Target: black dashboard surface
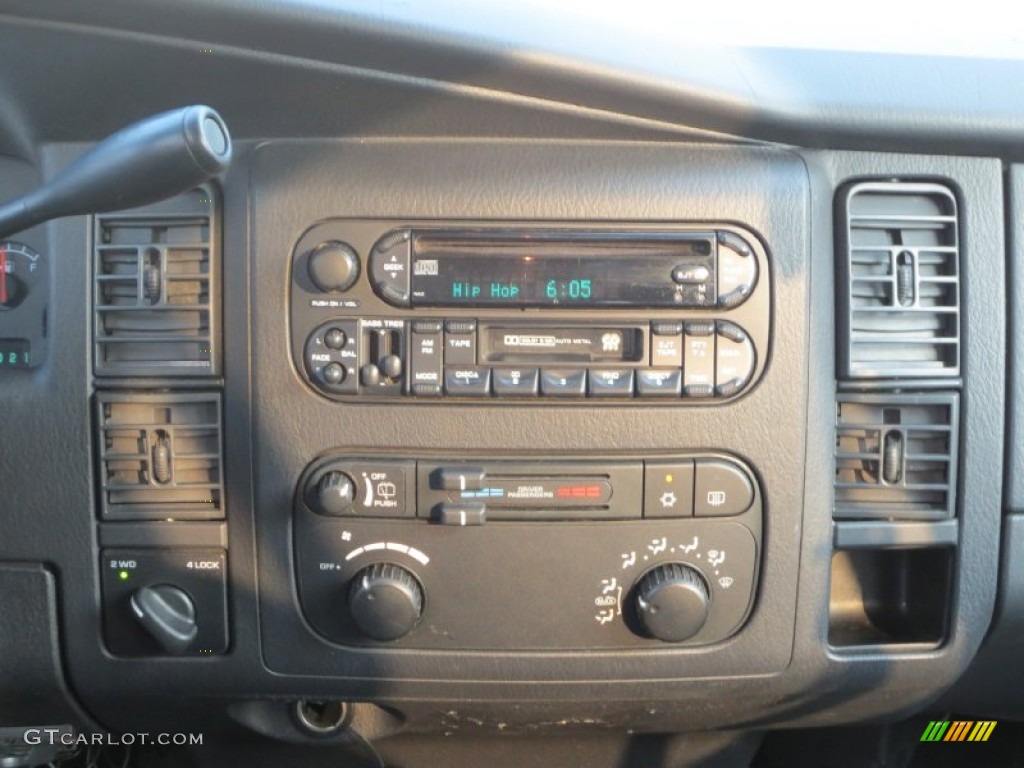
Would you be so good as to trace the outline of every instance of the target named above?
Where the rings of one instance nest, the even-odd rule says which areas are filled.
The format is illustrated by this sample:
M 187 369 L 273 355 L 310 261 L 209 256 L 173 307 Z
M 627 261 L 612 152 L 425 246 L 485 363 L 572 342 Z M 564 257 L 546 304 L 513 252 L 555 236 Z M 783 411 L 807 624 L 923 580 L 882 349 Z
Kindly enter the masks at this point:
M 0 726 L 66 722 L 87 731 L 205 730 L 218 745 L 194 764 L 217 764 L 220 747 L 241 739 L 254 749 L 318 742 L 289 715 L 296 700 L 345 701 L 349 719 L 322 744 L 384 739 L 412 766 L 438 735 L 468 736 L 450 760 L 478 762 L 502 735 L 605 734 L 619 750 L 631 735 L 735 730 L 728 738 L 694 737 L 688 749 L 732 760 L 752 731 L 896 720 L 938 708 L 1014 718 L 1024 706 L 1011 656 L 1024 597 L 1014 564 L 1021 547 L 1017 360 L 1020 342 L 1019 134 L 1024 122 L 1021 58 L 750 47 L 704 39 L 682 46 L 665 31 L 615 38 L 608 23 L 535 6 L 529 14 L 443 2 L 416 5 L 308 2 L 106 0 L 44 4 L 14 0 L 0 8 L 0 197 L 23 195 L 126 122 L 188 103 L 206 103 L 220 110 L 236 141 L 233 167 L 192 199 L 210 207 L 213 333 L 212 376 L 106 375 L 97 366 L 105 247 L 117 250 L 120 220 L 157 221 L 148 254 L 175 250 L 159 222 L 187 219 L 180 206 L 57 220 L 14 235 L 48 260 L 47 357 L 30 370 L 0 369 L 0 583 Z M 367 273 L 371 239 L 357 249 L 357 300 L 293 311 L 304 233 L 366 220 L 450 228 L 732 229 L 756 239 L 763 263 L 752 303 L 771 316 L 755 334 L 759 378 L 734 399 L 688 408 L 686 388 L 669 408 L 642 398 L 593 409 L 580 402 L 372 398 L 373 370 L 348 401 L 318 394 L 301 362 L 307 322 L 359 333 L 361 363 L 432 333 L 441 344 L 459 321 L 488 322 L 488 309 L 407 308 L 377 301 Z M 519 560 L 513 547 L 483 554 L 483 536 L 418 520 L 332 522 L 321 529 L 354 558 L 354 544 L 425 549 L 440 535 L 463 549 L 464 581 L 430 582 L 425 606 L 469 599 L 490 628 L 484 644 L 346 644 L 326 638 L 300 604 L 299 573 L 336 564 L 302 561 L 300 520 L 317 512 L 309 467 L 337 460 L 434 463 L 597 461 L 666 462 L 677 454 L 739 461 L 760 503 L 749 616 L 736 634 L 707 645 L 600 647 L 559 639 L 541 647 L 501 646 L 504 599 L 562 588 L 568 573 L 623 578 L 624 563 L 592 564 L 586 547 Z M 941 187 L 954 202 L 957 265 L 934 283 L 955 284 L 957 367 L 953 374 L 860 381 L 836 368 L 846 306 L 845 196 L 861 181 Z M 181 395 L 216 405 L 222 505 L 216 513 L 116 521 L 107 508 L 109 401 L 175 403 Z M 910 440 L 894 409 L 936 394 L 953 400 L 951 515 L 833 517 L 843 460 L 837 404 L 883 398 L 885 424 Z M 130 552 L 178 551 L 203 562 L 225 551 L 227 650 L 175 657 L 112 651 L 101 562 L 129 572 Z M 647 344 L 662 318 L 649 308 L 577 311 L 533 307 L 501 316 L 534 325 L 631 323 Z M 566 527 L 594 545 L 622 522 L 494 518 L 486 531 L 522 529 L 521 541 L 546 553 L 545 525 Z M 750 322 L 754 314 L 724 306 L 678 314 L 680 343 Z M 658 555 L 663 529 L 637 512 L 640 537 L 621 555 Z M 614 619 L 636 635 L 638 615 Z

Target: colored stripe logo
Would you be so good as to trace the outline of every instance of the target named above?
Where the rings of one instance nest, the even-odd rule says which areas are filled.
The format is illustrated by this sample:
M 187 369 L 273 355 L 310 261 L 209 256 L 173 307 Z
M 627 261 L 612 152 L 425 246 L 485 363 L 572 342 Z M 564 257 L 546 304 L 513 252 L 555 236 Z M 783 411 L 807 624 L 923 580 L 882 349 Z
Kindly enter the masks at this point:
M 983 742 L 988 741 L 998 721 L 930 721 L 920 738 L 921 742 L 936 742 L 940 741 L 951 742 Z

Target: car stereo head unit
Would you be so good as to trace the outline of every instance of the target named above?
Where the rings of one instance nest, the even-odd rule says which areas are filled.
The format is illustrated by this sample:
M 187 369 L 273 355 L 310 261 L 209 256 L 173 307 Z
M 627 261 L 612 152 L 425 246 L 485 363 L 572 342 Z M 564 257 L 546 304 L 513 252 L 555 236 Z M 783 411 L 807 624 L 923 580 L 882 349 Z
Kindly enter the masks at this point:
M 291 282 L 292 352 L 298 369 L 317 391 L 335 399 L 452 397 L 477 400 L 498 397 L 539 402 L 600 399 L 702 402 L 734 397 L 754 384 L 765 364 L 770 338 L 769 258 L 765 248 L 751 232 L 735 225 L 618 226 L 571 223 L 509 224 L 338 220 L 319 223 L 301 238 L 293 254 Z
M 544 232 L 448 232 L 413 232 L 408 242 L 411 265 L 408 307 L 548 307 L 590 309 L 601 307 L 712 307 L 716 301 L 715 269 L 715 237 L 713 233 L 652 234 Z M 371 258 L 388 259 L 386 252 Z M 752 276 L 745 283 L 753 288 Z M 751 269 L 757 269 L 751 258 Z

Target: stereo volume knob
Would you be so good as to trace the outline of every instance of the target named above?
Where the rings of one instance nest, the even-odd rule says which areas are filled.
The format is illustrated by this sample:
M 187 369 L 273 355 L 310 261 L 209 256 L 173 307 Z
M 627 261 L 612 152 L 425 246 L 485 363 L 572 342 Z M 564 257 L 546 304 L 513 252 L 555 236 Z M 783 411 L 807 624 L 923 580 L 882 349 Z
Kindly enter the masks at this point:
M 350 614 L 361 632 L 370 638 L 381 641 L 397 640 L 410 632 L 420 622 L 423 606 L 423 591 L 415 577 L 409 571 L 394 563 L 379 563 L 369 566 L 358 572 L 351 583 L 348 600 Z
M 703 578 L 695 569 L 680 563 L 668 563 L 659 566 L 645 574 L 638 584 L 634 598 L 636 611 L 643 628 L 654 638 L 668 642 L 681 642 L 697 634 L 707 621 L 710 599 L 708 588 Z
M 344 292 L 353 286 L 359 274 L 359 262 L 355 251 L 345 243 L 338 241 L 326 241 L 318 245 L 309 253 L 307 269 L 310 279 L 319 290 L 326 293 L 333 292 Z

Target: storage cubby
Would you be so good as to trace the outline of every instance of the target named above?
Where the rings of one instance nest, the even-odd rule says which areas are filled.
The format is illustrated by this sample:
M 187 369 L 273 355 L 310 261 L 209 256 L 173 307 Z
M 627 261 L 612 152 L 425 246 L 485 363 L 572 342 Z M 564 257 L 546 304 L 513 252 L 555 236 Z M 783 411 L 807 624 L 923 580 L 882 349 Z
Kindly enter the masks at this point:
M 946 637 L 952 581 L 953 547 L 931 547 L 927 548 L 866 548 L 835 551 L 832 558 L 829 615 L 829 645 L 838 649 L 854 649 L 866 646 L 893 645 L 940 645 Z

